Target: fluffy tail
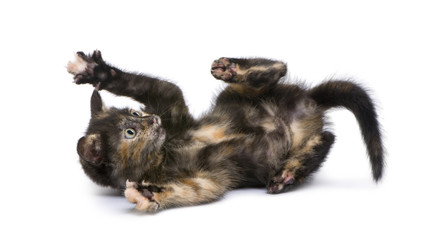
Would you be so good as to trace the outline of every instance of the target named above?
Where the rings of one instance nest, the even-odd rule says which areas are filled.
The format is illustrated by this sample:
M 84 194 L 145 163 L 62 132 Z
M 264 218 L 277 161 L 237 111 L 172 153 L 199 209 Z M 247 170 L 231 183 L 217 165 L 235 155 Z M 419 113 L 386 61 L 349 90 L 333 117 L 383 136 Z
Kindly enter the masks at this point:
M 351 111 L 355 115 L 360 127 L 363 139 L 366 145 L 372 168 L 373 177 L 376 182 L 382 177 L 384 164 L 384 151 L 381 136 L 379 124 L 375 110 L 374 104 L 369 96 L 363 88 L 356 84 L 348 81 L 334 81 L 332 80 L 315 87 L 310 90 L 310 96 L 320 105 L 326 109 L 336 107 L 344 107 Z

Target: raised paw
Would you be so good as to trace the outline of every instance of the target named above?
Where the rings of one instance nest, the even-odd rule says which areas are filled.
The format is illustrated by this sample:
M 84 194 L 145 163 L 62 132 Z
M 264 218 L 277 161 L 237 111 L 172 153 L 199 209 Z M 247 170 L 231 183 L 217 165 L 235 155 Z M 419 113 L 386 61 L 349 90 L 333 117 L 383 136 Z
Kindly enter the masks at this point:
M 227 58 L 221 58 L 217 60 L 216 60 L 212 63 L 211 70 L 211 74 L 217 79 L 222 80 L 226 82 L 232 82 L 233 78 L 237 75 L 237 71 L 236 64 L 232 62 Z
M 116 71 L 105 63 L 102 58 L 101 52 L 97 50 L 91 55 L 87 55 L 82 52 L 77 52 L 75 56 L 75 60 L 68 62 L 67 66 L 67 70 L 69 73 L 74 75 L 74 83 L 78 84 L 82 84 L 89 83 L 95 86 L 100 86 L 100 83 L 108 81 L 116 75 Z
M 155 201 L 153 192 L 149 191 L 143 184 L 139 184 L 135 182 L 130 182 L 128 179 L 126 182 L 126 189 L 124 193 L 125 196 L 128 201 L 136 204 L 136 209 L 140 211 L 149 212 L 156 212 L 159 208 L 159 204 Z
M 268 189 L 268 193 L 274 194 L 282 192 L 285 188 L 285 187 L 293 185 L 296 183 L 294 176 L 290 171 L 286 170 L 284 170 L 281 174 L 274 177 L 273 178 L 270 182 L 267 188 Z

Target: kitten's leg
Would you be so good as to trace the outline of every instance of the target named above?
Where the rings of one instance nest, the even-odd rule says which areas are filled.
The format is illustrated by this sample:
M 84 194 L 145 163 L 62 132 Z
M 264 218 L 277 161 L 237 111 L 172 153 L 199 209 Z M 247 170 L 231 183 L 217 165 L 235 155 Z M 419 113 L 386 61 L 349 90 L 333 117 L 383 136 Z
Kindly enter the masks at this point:
M 86 55 L 82 52 L 78 52 L 76 56 L 76 60 L 67 64 L 67 71 L 74 75 L 74 83 L 81 84 L 89 83 L 96 87 L 97 90 L 104 89 L 118 95 L 130 97 L 144 104 L 156 114 L 161 116 L 164 120 L 171 119 L 175 121 L 187 123 L 191 122 L 192 118 L 185 103 L 182 92 L 175 84 L 155 78 L 139 74 L 133 74 L 125 72 L 106 63 L 102 58 L 101 52 L 96 50 L 90 55 Z
M 231 87 L 237 88 L 240 90 L 257 91 L 265 89 L 277 83 L 279 79 L 285 75 L 287 70 L 286 64 L 282 62 L 259 58 L 248 59 L 226 58 L 221 58 L 214 61 L 211 67 L 211 74 L 217 79 L 222 80 L 228 83 L 231 83 Z
M 144 183 L 140 184 L 127 182 L 127 187 L 125 191 L 125 196 L 127 200 L 133 203 L 136 203 L 136 209 L 143 211 L 153 212 L 160 209 L 177 206 L 185 206 L 196 205 L 213 201 L 221 197 L 230 187 L 230 185 L 226 179 L 219 180 L 215 178 L 210 177 L 209 174 L 199 173 L 197 176 L 188 178 L 182 178 L 173 182 L 158 186 L 154 186 L 149 183 Z
M 334 141 L 335 137 L 332 133 L 326 131 L 309 139 L 304 146 L 294 153 L 287 161 L 283 169 L 274 177 L 272 179 L 267 187 L 269 193 L 279 193 L 285 191 L 287 186 L 293 186 L 302 183 L 305 179 L 308 176 L 319 168 L 325 159 Z

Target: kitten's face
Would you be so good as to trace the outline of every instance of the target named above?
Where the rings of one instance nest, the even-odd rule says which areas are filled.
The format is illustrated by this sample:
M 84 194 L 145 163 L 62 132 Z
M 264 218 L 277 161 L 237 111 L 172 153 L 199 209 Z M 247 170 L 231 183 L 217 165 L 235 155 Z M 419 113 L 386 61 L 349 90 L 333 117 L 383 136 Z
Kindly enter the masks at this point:
M 89 124 L 87 134 L 79 140 L 77 148 L 81 163 L 85 172 L 92 180 L 101 185 L 119 188 L 124 186 L 126 180 L 136 180 L 142 177 L 145 172 L 152 167 L 160 164 L 162 158 L 160 150 L 165 140 L 165 132 L 161 124 L 161 119 L 157 116 L 134 110 L 113 108 L 106 110 L 103 106 L 101 99 L 98 93 L 94 92 L 91 102 L 91 109 L 92 117 Z

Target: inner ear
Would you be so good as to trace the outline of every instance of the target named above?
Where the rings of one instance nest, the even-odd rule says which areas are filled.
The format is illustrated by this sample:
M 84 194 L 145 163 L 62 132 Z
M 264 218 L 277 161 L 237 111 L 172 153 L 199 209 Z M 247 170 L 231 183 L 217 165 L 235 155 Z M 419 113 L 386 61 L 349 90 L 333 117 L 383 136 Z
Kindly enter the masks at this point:
M 90 103 L 91 109 L 91 116 L 94 117 L 104 111 L 105 108 L 100 95 L 98 91 L 96 90 L 94 90 L 91 99 L 91 105 Z
M 101 141 L 101 136 L 98 134 L 91 134 L 93 135 L 88 135 L 79 139 L 77 146 L 77 151 L 80 157 L 84 160 L 94 165 L 100 165 L 103 161 L 104 157 L 102 139 Z

